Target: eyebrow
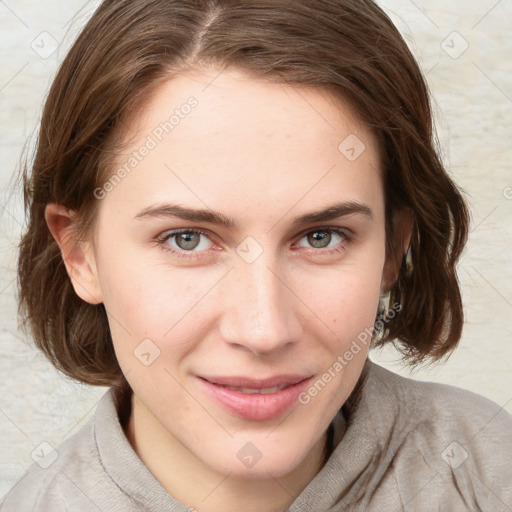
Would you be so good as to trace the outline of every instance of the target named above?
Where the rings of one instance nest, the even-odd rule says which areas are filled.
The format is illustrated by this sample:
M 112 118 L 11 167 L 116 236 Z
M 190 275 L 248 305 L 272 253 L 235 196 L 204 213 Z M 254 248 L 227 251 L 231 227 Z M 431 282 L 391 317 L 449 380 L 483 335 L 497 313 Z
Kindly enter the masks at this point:
M 234 219 L 219 212 L 207 209 L 198 209 L 188 208 L 174 204 L 158 204 L 144 209 L 138 212 L 134 218 L 135 219 L 166 218 L 170 217 L 183 219 L 188 221 L 201 222 L 222 226 L 230 230 L 234 230 L 238 229 L 238 224 Z M 317 222 L 327 221 L 354 214 L 360 214 L 373 220 L 373 213 L 371 209 L 368 205 L 354 201 L 349 201 L 335 204 L 319 210 L 304 214 L 293 219 L 292 224 L 295 226 L 299 226 Z

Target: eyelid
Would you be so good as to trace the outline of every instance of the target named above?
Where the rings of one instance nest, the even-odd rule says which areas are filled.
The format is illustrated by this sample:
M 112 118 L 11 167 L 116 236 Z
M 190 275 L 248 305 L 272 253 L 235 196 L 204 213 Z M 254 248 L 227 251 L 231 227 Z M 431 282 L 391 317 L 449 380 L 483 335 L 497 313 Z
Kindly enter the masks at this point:
M 175 229 L 171 229 L 164 232 L 157 236 L 155 240 L 166 240 L 170 238 L 175 235 L 183 233 L 199 233 L 204 235 L 213 241 L 213 234 L 207 230 L 202 228 L 177 228 Z
M 332 225 L 328 226 L 316 226 L 305 230 L 295 237 L 299 239 L 310 233 L 318 231 L 338 232 L 344 234 L 348 238 L 355 237 L 355 233 L 351 230 L 345 227 L 335 226 Z

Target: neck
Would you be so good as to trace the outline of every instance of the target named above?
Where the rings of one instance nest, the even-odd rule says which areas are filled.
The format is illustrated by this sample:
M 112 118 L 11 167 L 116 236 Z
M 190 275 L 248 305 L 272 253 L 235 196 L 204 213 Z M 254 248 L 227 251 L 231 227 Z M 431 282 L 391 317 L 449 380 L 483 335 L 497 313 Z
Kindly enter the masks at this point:
M 290 505 L 320 470 L 324 464 L 327 433 L 322 436 L 302 461 L 290 473 L 278 478 L 269 475 L 263 479 L 243 479 L 220 473 L 207 466 L 166 430 L 152 415 L 148 414 L 143 404 L 133 395 L 131 412 L 125 427 L 127 437 L 137 454 L 166 491 L 183 504 L 199 512 L 237 512 L 241 510 L 248 512 L 259 512 L 263 510 L 270 512 L 282 512 Z

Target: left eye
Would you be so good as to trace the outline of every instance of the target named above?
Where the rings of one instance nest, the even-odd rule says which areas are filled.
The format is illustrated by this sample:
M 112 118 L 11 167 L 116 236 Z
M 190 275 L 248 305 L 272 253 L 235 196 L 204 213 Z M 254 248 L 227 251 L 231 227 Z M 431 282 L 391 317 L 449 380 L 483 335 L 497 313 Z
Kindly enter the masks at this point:
M 338 229 L 328 228 L 318 229 L 307 233 L 303 236 L 301 240 L 306 239 L 308 244 L 315 249 L 323 249 L 332 247 L 337 245 L 345 239 L 347 238 L 344 232 Z M 334 240 L 334 245 L 330 247 L 330 245 Z

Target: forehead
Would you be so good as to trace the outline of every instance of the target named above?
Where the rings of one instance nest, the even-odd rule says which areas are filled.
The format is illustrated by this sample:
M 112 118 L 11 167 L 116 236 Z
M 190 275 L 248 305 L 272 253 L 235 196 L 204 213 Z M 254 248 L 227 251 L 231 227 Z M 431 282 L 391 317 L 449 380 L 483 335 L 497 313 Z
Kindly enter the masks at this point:
M 280 84 L 249 76 L 241 71 L 230 69 L 221 71 L 212 68 L 175 76 L 158 84 L 138 104 L 126 121 L 125 148 L 118 154 L 111 172 L 115 174 L 124 169 L 108 197 L 109 201 L 122 200 L 124 206 L 145 208 L 152 204 L 171 200 L 192 206 L 222 210 L 226 207 L 257 207 L 263 211 L 279 209 L 282 213 L 302 201 L 317 206 L 343 199 L 378 203 L 382 194 L 378 149 L 375 138 L 359 119 L 352 108 L 322 89 L 288 84 Z

